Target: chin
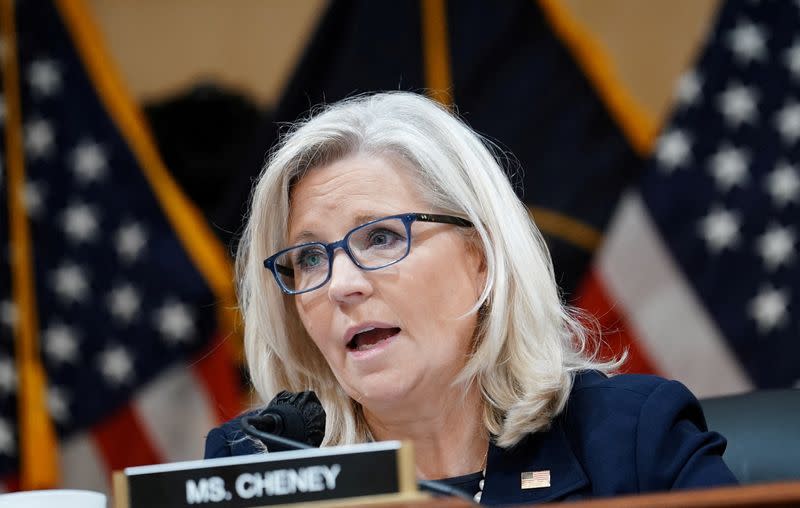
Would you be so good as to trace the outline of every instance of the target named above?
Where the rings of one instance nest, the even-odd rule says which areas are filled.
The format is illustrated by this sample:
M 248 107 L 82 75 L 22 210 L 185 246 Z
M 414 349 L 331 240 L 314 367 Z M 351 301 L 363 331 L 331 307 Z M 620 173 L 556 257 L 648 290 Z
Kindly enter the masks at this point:
M 392 406 L 402 406 L 404 402 L 408 401 L 410 393 L 410 389 L 408 381 L 404 381 L 393 382 L 388 379 L 385 378 L 372 382 L 368 380 L 353 384 L 352 397 L 360 402 L 362 406 L 369 408 L 391 409 Z

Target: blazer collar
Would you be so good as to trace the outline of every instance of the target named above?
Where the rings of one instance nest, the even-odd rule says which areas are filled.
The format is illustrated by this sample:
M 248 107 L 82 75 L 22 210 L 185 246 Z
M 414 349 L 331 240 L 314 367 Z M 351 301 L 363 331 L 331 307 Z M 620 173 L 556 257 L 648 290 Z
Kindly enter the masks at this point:
M 529 435 L 514 447 L 509 449 L 503 449 L 490 443 L 487 458 L 486 478 L 481 502 L 487 504 L 535 503 L 563 498 L 568 494 L 585 486 L 589 483 L 581 465 L 574 454 L 563 430 L 561 420 L 556 418 L 549 430 Z M 521 489 L 521 473 L 526 472 L 539 472 L 550 471 L 550 486 L 528 489 Z

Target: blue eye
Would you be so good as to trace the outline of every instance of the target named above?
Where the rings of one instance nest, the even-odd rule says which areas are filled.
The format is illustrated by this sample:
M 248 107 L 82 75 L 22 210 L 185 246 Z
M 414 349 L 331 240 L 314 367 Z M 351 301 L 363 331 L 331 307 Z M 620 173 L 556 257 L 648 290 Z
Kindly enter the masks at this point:
M 327 253 L 318 248 L 307 248 L 305 249 L 301 249 L 297 254 L 294 264 L 296 266 L 303 271 L 310 271 L 323 266 L 327 266 Z
M 368 236 L 368 247 L 390 247 L 400 240 L 404 240 L 401 235 L 384 228 L 380 228 L 370 232 Z

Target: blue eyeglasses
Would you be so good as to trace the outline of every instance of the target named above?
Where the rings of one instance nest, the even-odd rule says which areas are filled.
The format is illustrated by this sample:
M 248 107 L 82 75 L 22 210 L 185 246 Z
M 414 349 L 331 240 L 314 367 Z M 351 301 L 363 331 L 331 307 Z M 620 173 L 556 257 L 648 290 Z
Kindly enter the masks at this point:
M 353 263 L 361 269 L 370 271 L 388 267 L 402 260 L 409 254 L 411 247 L 411 225 L 414 221 L 451 224 L 460 227 L 473 227 L 473 223 L 463 218 L 447 215 L 419 213 L 406 213 L 377 219 L 358 226 L 347 233 L 342 240 L 329 243 L 313 242 L 301 244 L 284 249 L 264 260 L 264 266 L 272 272 L 276 281 L 283 292 L 290 295 L 305 293 L 320 288 L 330 280 L 331 276 L 334 253 L 337 248 L 343 249 Z

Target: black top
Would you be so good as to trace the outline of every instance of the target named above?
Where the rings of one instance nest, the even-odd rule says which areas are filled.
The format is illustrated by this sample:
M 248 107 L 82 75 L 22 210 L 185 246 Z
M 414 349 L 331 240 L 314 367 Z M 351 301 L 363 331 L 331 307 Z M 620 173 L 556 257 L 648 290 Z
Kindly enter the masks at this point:
M 577 374 L 567 406 L 553 421 L 549 428 L 525 437 L 515 447 L 504 449 L 490 443 L 487 459 L 486 476 L 481 502 L 488 505 L 505 504 L 529 504 L 560 500 L 571 500 L 679 489 L 688 489 L 736 483 L 736 479 L 721 458 L 727 442 L 718 433 L 708 431 L 701 408 L 694 396 L 680 383 L 643 375 L 621 375 L 609 378 L 597 372 L 588 371 Z M 238 419 L 210 431 L 206 444 L 206 458 L 256 453 L 260 451 L 249 439 L 244 439 Z M 537 474 L 538 482 L 522 483 L 523 475 Z
M 456 477 L 445 478 L 437 481 L 448 485 L 473 496 L 480 490 L 479 485 L 480 480 L 482 480 L 484 476 L 483 471 L 480 471 Z

